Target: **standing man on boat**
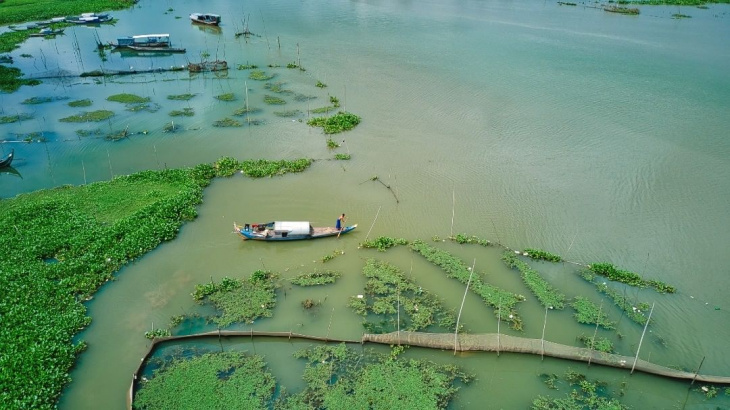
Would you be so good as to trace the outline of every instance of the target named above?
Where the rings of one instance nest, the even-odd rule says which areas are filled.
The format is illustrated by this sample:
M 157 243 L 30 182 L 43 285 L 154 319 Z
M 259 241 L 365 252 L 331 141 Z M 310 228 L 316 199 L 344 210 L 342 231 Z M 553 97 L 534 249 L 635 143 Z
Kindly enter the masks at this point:
M 344 213 L 339 216 L 339 217 L 336 222 L 336 228 L 339 232 L 340 231 L 343 229 L 345 221 L 346 218 Z

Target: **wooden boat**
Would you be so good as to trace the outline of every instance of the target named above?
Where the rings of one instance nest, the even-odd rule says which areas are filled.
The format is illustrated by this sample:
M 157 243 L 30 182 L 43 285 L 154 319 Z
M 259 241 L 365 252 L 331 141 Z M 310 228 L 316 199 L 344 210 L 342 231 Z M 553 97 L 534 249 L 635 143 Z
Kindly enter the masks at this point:
M 238 225 L 234 222 L 234 231 L 240 235 L 244 240 L 248 239 L 266 241 L 285 241 L 309 239 L 314 239 L 326 237 L 337 236 L 348 233 L 356 228 L 357 224 L 345 227 L 341 231 L 333 227 L 312 227 L 309 222 L 275 221 L 277 222 L 246 224 L 242 227 Z
M 10 167 L 11 164 L 13 160 L 14 154 L 14 150 L 11 150 L 10 154 L 9 154 L 5 157 L 1 159 L 0 160 L 0 168 Z
M 115 49 L 125 49 L 143 52 L 181 53 L 185 53 L 185 48 L 174 48 L 170 46 L 170 38 L 169 34 L 148 34 L 146 35 L 140 35 L 121 37 L 117 39 L 117 43 L 114 45 Z
M 40 37 L 53 36 L 61 34 L 63 34 L 64 30 L 65 29 L 58 29 L 42 28 L 39 33 L 33 33 L 29 35 L 32 37 Z
M 76 24 L 98 24 L 108 22 L 112 20 L 112 18 L 109 14 L 105 13 L 83 13 L 78 16 L 70 16 L 65 18 L 65 22 Z
M 221 16 L 216 14 L 206 13 L 193 13 L 189 16 L 193 23 L 197 23 L 215 26 L 219 25 L 221 20 Z

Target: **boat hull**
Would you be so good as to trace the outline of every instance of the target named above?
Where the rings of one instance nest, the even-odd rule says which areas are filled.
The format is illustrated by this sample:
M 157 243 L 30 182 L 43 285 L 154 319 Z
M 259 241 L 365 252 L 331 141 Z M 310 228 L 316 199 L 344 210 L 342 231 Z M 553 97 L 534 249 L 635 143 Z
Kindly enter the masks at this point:
M 8 154 L 5 158 L 1 159 L 0 160 L 0 168 L 3 168 L 10 167 L 14 157 L 14 150 L 11 150 L 10 154 Z
M 346 234 L 354 230 L 357 226 L 357 224 L 345 227 L 341 230 L 331 227 L 314 227 L 312 232 L 307 234 L 297 234 L 297 233 L 282 235 L 269 230 L 260 230 L 256 228 L 259 226 L 265 226 L 268 224 L 247 224 L 243 227 L 234 223 L 234 231 L 238 234 L 245 240 L 271 241 L 271 242 L 316 239 L 335 236 L 339 237 L 341 235 Z

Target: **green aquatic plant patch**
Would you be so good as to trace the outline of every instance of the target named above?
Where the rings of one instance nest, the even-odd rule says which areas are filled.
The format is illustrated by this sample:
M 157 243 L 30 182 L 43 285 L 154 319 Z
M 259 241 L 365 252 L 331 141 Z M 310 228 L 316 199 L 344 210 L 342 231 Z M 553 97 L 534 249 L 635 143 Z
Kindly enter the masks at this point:
M 518 330 L 522 330 L 522 320 L 516 310 L 517 303 L 525 300 L 524 296 L 518 295 L 489 284 L 483 283 L 479 275 L 471 275 L 471 268 L 467 266 L 459 259 L 455 257 L 448 252 L 434 247 L 420 240 L 416 240 L 410 244 L 411 249 L 417 252 L 423 256 L 430 262 L 439 267 L 446 273 L 447 277 L 455 279 L 466 285 L 471 277 L 470 291 L 475 293 L 481 297 L 487 305 L 495 308 L 495 316 L 500 320 L 510 323 L 512 328 Z
M 281 82 L 277 82 L 271 83 L 272 82 L 268 82 L 264 84 L 264 89 L 266 89 L 272 92 L 277 93 L 291 94 L 293 92 L 289 90 L 288 90 L 283 87 L 285 83 Z
M 151 99 L 148 97 L 142 97 L 134 94 L 126 93 L 120 93 L 107 97 L 107 101 L 117 102 L 127 104 L 137 104 L 149 102 Z
M 155 371 L 153 377 L 142 382 L 133 402 L 133 408 L 153 410 L 200 408 L 235 409 L 265 409 L 271 406 L 276 384 L 275 378 L 266 368 L 266 364 L 261 356 L 248 354 L 241 352 L 221 352 L 217 353 L 207 353 L 201 356 L 189 358 L 177 358 Z
M 459 233 L 453 236 L 449 237 L 449 239 L 460 244 L 476 244 L 484 246 L 490 246 L 493 244 L 489 240 L 483 239 L 476 236 L 471 236 L 464 234 Z
M 168 95 L 167 98 L 168 100 L 172 100 L 187 101 L 193 98 L 197 94 L 186 93 L 184 94 L 178 94 Z
M 409 241 L 405 239 L 401 238 L 395 238 L 389 237 L 381 236 L 376 238 L 362 242 L 359 246 L 363 248 L 372 248 L 379 249 L 377 250 L 383 252 L 387 249 L 397 245 L 408 245 Z
M 303 115 L 303 112 L 295 109 L 296 110 L 276 111 L 272 112 L 278 117 L 282 117 L 287 118 L 295 117 Z
M 0 26 L 17 23 L 40 20 L 44 20 L 60 16 L 75 15 L 82 13 L 91 11 L 98 12 L 109 10 L 118 10 L 128 8 L 135 4 L 136 0 L 68 0 L 64 1 L 46 0 L 35 0 L 31 1 L 21 0 L 6 0 L 0 4 Z
M 394 348 L 394 353 L 387 355 L 378 355 L 367 351 L 361 353 L 346 347 L 343 343 L 335 346 L 319 346 L 295 352 L 295 357 L 306 360 L 307 364 L 302 377 L 307 384 L 306 388 L 298 394 L 284 397 L 279 408 L 294 409 L 358 409 L 362 408 L 381 409 L 446 409 L 459 388 L 455 384 L 458 379 L 463 383 L 469 383 L 473 377 L 453 365 L 439 365 L 431 362 L 404 358 L 400 358 L 396 355 L 402 348 Z
M 281 98 L 269 95 L 265 95 L 264 98 L 264 103 L 271 105 L 281 105 L 286 104 L 286 100 L 285 100 Z
M 243 116 L 247 114 L 253 114 L 258 113 L 262 111 L 260 108 L 252 107 L 241 107 L 243 108 L 236 109 L 233 113 L 234 116 Z
M 213 176 L 210 164 L 191 169 L 148 171 L 77 187 L 64 187 L 33 192 L 0 201 L 0 279 L 5 297 L 0 307 L 3 324 L 0 328 L 0 346 L 5 354 L 0 355 L 0 408 L 54 408 L 62 389 L 70 380 L 69 373 L 76 357 L 87 346 L 84 341 L 75 339 L 75 335 L 90 323 L 83 302 L 125 264 L 151 250 L 162 242 L 175 237 L 182 222 L 196 217 L 196 206 L 202 199 L 202 189 Z M 45 263 L 51 258 L 57 263 Z
M 351 159 L 351 155 L 349 154 L 335 154 L 334 159 L 339 160 L 349 160 Z
M 202 304 L 212 304 L 221 314 L 209 318 L 221 329 L 236 323 L 252 323 L 259 318 L 272 316 L 272 310 L 276 303 L 276 292 L 278 275 L 269 271 L 257 270 L 247 279 L 234 279 L 224 278 L 221 283 L 211 282 L 196 286 L 193 296 L 194 300 Z
M 517 255 L 512 252 L 507 251 L 502 254 L 502 259 L 509 268 L 516 268 L 521 274 L 523 281 L 544 307 L 551 309 L 564 309 L 565 295 L 561 293 L 549 284 L 546 280 L 542 278 L 540 274 L 523 261 L 519 259 Z
M 585 297 L 577 296 L 571 304 L 575 312 L 574 316 L 579 323 L 588 324 L 597 324 L 605 329 L 610 330 L 615 328 L 615 323 L 609 320 L 605 311 Z
M 611 298 L 615 305 L 622 309 L 627 316 L 634 322 L 641 325 L 646 324 L 649 308 L 649 304 L 645 302 L 640 302 L 637 300 L 631 301 L 624 290 L 623 294 L 611 287 L 604 281 L 599 281 L 594 273 L 589 270 L 585 269 L 578 272 L 580 276 L 587 281 L 595 285 L 598 291 L 606 295 Z
M 68 99 L 68 97 L 64 96 L 57 96 L 53 97 L 33 97 L 26 99 L 25 100 L 20 103 L 22 104 L 33 105 L 42 104 L 50 102 Z
M 341 272 L 330 270 L 323 271 L 317 271 L 300 274 L 290 280 L 292 284 L 300 286 L 310 286 L 323 285 L 333 283 L 342 276 Z
M 315 114 L 324 114 L 335 110 L 338 108 L 331 106 L 325 106 L 323 107 L 319 107 L 311 110 L 308 112 Z
M 68 103 L 68 106 L 73 107 L 84 107 L 91 106 L 92 104 L 92 100 L 88 99 L 83 99 L 79 100 L 75 100 Z
M 169 116 L 175 117 L 184 116 L 191 117 L 189 116 L 194 116 L 194 109 L 192 108 L 187 107 L 180 110 L 174 110 L 169 113 Z
M 242 127 L 242 122 L 226 117 L 225 118 L 218 120 L 214 121 L 213 124 L 214 127 Z
M 249 75 L 249 78 L 254 80 L 261 81 L 267 81 L 273 79 L 275 76 L 275 74 L 268 74 L 264 71 L 260 70 L 252 70 Z
M 230 102 L 231 101 L 235 101 L 236 99 L 235 94 L 233 93 L 223 93 L 225 94 L 221 94 L 214 96 L 214 98 L 220 101 Z
M 21 114 L 12 115 L 8 116 L 4 116 L 0 117 L 0 124 L 6 124 L 11 123 L 20 122 L 32 119 L 34 118 L 32 114 L 27 114 L 23 113 Z
M 314 117 L 307 121 L 307 125 L 323 128 L 325 134 L 332 134 L 347 131 L 352 129 L 360 123 L 360 117 L 351 113 L 341 111 L 330 117 Z
M 19 68 L 13 67 L 7 67 L 4 65 L 0 64 L 0 92 L 12 93 L 18 90 L 22 85 L 31 86 L 37 85 L 41 83 L 39 80 L 22 78 L 22 74 Z M 1 39 L 4 34 L 0 36 Z M 1 49 L 0 52 L 4 52 Z
M 619 282 L 638 287 L 645 287 L 649 286 L 654 288 L 661 293 L 673 293 L 677 290 L 672 286 L 668 285 L 660 281 L 654 280 L 645 280 L 637 274 L 633 272 L 616 268 L 615 266 L 609 263 L 596 263 L 589 265 L 589 269 L 597 275 L 605 277 L 610 280 Z
M 276 161 L 263 160 L 246 160 L 241 163 L 241 169 L 246 176 L 253 177 L 261 177 L 279 175 L 294 172 L 302 172 L 311 165 L 312 161 L 311 159 L 284 160 Z
M 529 257 L 536 260 L 543 260 L 551 262 L 560 262 L 563 260 L 561 256 L 554 254 L 548 252 L 540 249 L 527 248 L 523 250 L 527 255 Z
M 72 122 L 76 123 L 87 122 L 97 122 L 105 120 L 110 118 L 114 116 L 114 112 L 109 110 L 94 110 L 96 111 L 85 112 L 75 115 L 63 118 L 58 121 L 65 122 Z
M 595 350 L 606 353 L 612 353 L 614 349 L 613 343 L 609 339 L 600 337 L 595 338 L 591 336 L 582 335 L 577 338 L 589 349 Z
M 363 295 L 351 297 L 348 305 L 357 313 L 366 317 L 363 324 L 369 333 L 386 333 L 399 330 L 418 331 L 436 327 L 448 331 L 454 331 L 456 323 L 455 312 L 445 309 L 437 296 L 425 290 L 414 282 L 406 277 L 400 269 L 386 262 L 373 259 L 368 259 L 363 268 L 363 274 L 367 279 Z
M 630 408 L 622 404 L 612 391 L 610 391 L 606 383 L 596 380 L 588 380 L 584 375 L 568 370 L 564 377 L 565 381 L 561 381 L 557 375 L 549 375 L 546 382 L 555 390 L 567 389 L 569 391 L 563 398 L 557 398 L 545 396 L 540 396 L 532 401 L 531 410 L 553 410 L 557 409 L 566 410 L 581 410 L 585 409 L 608 410 L 626 410 Z M 620 391 L 619 396 L 624 394 Z
M 80 129 L 75 131 L 78 136 L 81 137 L 95 136 L 99 136 L 103 134 L 102 130 L 99 128 L 95 128 L 97 129 L 92 129 L 88 130 L 84 129 Z

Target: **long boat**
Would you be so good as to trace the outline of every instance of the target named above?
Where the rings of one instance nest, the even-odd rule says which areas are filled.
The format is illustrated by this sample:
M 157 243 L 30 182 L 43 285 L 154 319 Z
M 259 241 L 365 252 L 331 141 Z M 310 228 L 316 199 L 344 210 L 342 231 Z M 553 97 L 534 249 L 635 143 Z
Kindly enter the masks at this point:
M 65 18 L 65 22 L 76 24 L 98 24 L 108 22 L 112 20 L 112 16 L 106 13 L 82 13 L 81 15 L 75 16 L 70 16 Z
M 144 51 L 150 52 L 183 53 L 187 50 L 183 48 L 175 48 L 171 47 L 170 38 L 170 34 L 148 34 L 144 35 L 138 35 L 122 37 L 117 38 L 117 43 L 113 46 L 117 49 L 126 49 L 143 52 Z
M 334 227 L 314 227 L 308 222 L 274 221 L 276 222 L 246 224 L 242 227 L 234 222 L 234 231 L 240 235 L 245 240 L 249 239 L 253 240 L 270 241 L 285 241 L 311 239 L 343 235 L 350 232 L 356 228 L 357 224 L 345 227 L 340 230 Z
M 1 159 L 0 160 L 0 168 L 10 167 L 11 164 L 14 157 L 14 150 L 11 150 L 10 154 L 9 154 L 5 157 Z

